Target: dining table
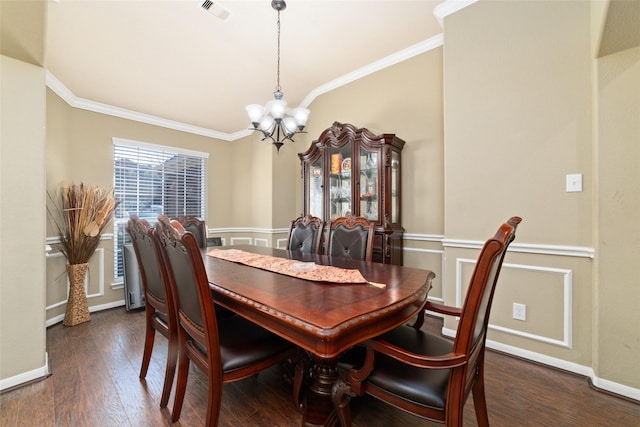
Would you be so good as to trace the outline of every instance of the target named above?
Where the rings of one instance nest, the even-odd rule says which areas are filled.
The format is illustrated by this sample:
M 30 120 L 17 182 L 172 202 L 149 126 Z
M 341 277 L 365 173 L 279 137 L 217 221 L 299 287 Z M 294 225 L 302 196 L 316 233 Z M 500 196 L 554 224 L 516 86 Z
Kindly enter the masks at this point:
M 435 274 L 429 270 L 308 253 L 251 245 L 234 245 L 226 247 L 202 248 L 202 255 L 213 298 L 215 302 L 299 346 L 310 359 L 309 372 L 304 373 L 305 383 L 299 403 L 302 415 L 301 426 L 329 426 L 337 424 L 331 397 L 331 391 L 339 376 L 337 365 L 338 359 L 345 351 L 358 344 L 408 322 L 423 310 Z

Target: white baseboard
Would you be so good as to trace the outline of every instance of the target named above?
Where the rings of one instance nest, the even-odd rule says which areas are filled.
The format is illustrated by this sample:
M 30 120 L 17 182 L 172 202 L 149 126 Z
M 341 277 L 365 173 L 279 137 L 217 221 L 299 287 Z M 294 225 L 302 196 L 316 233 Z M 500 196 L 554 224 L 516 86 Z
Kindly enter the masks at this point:
M 90 306 L 89 309 L 90 312 L 96 312 L 117 307 L 124 306 L 126 301 L 122 300 L 116 301 L 110 303 L 93 306 Z M 63 321 L 64 319 L 64 314 L 60 314 L 51 318 L 46 321 L 45 326 L 48 327 Z
M 48 355 L 45 351 L 45 365 L 30 371 L 24 372 L 12 377 L 0 380 L 0 391 L 6 390 L 20 385 L 26 383 L 44 378 L 50 375 L 50 368 Z
M 498 351 L 559 369 L 579 374 L 589 378 L 594 386 L 599 389 L 635 400 L 640 401 L 640 389 L 638 389 L 597 377 L 591 367 L 578 364 L 539 353 L 504 344 L 491 340 L 487 340 L 486 344 L 487 348 L 493 349 Z M 442 327 L 442 334 L 452 338 L 455 336 L 456 331 L 448 328 Z

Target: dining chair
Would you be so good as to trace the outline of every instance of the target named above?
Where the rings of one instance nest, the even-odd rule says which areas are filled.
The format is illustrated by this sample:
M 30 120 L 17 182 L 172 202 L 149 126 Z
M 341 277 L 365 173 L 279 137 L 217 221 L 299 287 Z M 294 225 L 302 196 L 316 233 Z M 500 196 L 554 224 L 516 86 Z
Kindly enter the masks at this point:
M 512 217 L 498 229 L 494 236 L 486 241 L 480 253 L 473 271 L 462 308 L 427 302 L 424 309 L 447 315 L 460 317 L 454 341 L 421 330 L 425 310 L 421 310 L 416 323 L 399 327 L 367 341 L 347 352 L 339 362 L 340 378 L 333 387 L 332 398 L 337 415 L 342 427 L 351 427 L 349 403 L 351 397 L 368 394 L 395 407 L 423 418 L 450 426 L 462 426 L 464 403 L 472 391 L 478 426 L 489 426 L 484 386 L 484 362 L 486 335 L 492 300 L 504 257 L 508 247 L 515 237 L 515 231 L 522 218 Z
M 314 253 L 320 253 L 320 249 L 324 224 L 323 219 L 310 215 L 303 215 L 291 221 L 288 234 L 286 250 Z
M 145 331 L 145 340 L 141 367 L 139 375 L 140 379 L 145 379 L 153 350 L 156 330 L 168 339 L 168 348 L 163 389 L 160 402 L 160 407 L 166 407 L 168 402 L 175 374 L 178 351 L 178 336 L 174 302 L 166 286 L 166 273 L 154 234 L 154 230 L 146 220 L 139 218 L 132 214 L 125 228 L 130 237 L 137 261 L 144 293 L 146 326 Z
M 168 217 L 160 215 L 156 226 L 163 257 L 167 267 L 169 286 L 177 305 L 179 347 L 178 356 L 178 368 L 173 410 L 171 419 L 174 423 L 179 420 L 184 399 L 190 362 L 207 374 L 209 391 L 208 396 L 206 422 L 207 426 L 217 426 L 221 404 L 223 383 L 235 381 L 250 377 L 265 369 L 285 360 L 294 360 L 298 352 L 297 347 L 284 339 L 251 322 L 240 316 L 218 318 L 210 289 L 201 251 L 193 234 L 186 232 L 178 221 L 170 221 Z
M 205 221 L 193 216 L 177 216 L 170 219 L 178 221 L 182 225 L 184 229 L 192 233 L 196 239 L 197 242 L 200 248 L 207 248 L 207 232 L 206 225 Z
M 326 233 L 326 254 L 330 256 L 335 256 L 370 261 L 372 260 L 374 229 L 375 224 L 364 217 L 354 216 L 347 216 L 338 218 L 329 222 Z

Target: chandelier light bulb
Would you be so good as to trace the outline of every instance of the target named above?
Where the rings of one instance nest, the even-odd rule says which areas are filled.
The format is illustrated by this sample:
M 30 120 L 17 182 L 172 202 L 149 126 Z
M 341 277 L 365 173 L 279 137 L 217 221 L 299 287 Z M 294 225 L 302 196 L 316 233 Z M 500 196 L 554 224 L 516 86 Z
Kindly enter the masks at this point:
M 292 115 L 299 130 L 302 131 L 304 128 L 306 124 L 308 117 L 311 111 L 305 108 L 300 107 L 292 110 Z
M 274 124 L 274 119 L 269 116 L 265 116 L 261 119 L 260 124 L 260 130 L 265 134 L 269 132 L 273 126 Z
M 274 119 L 282 119 L 284 116 L 286 110 L 287 102 L 281 99 L 275 99 L 268 102 L 266 106 L 266 111 L 271 114 Z
M 255 129 L 261 121 L 265 110 L 264 106 L 256 104 L 251 104 L 246 107 L 250 120 Z
M 295 119 L 291 117 L 288 117 L 283 120 L 286 131 L 287 136 L 293 135 L 296 131 L 297 125 Z

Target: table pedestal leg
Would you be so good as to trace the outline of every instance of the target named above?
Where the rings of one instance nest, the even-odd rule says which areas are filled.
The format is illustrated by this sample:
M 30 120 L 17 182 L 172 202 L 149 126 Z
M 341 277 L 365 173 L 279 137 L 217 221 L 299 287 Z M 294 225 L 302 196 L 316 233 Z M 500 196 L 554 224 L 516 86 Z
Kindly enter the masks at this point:
M 312 365 L 306 390 L 304 394 L 303 409 L 303 415 L 302 426 L 321 426 L 330 427 L 335 426 L 337 421 L 331 397 L 332 388 L 338 378 L 337 359 L 324 359 L 311 355 L 312 361 Z

